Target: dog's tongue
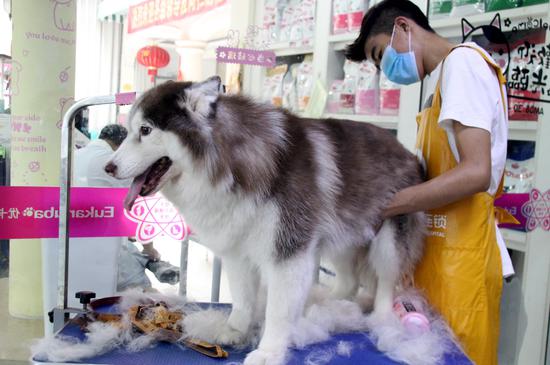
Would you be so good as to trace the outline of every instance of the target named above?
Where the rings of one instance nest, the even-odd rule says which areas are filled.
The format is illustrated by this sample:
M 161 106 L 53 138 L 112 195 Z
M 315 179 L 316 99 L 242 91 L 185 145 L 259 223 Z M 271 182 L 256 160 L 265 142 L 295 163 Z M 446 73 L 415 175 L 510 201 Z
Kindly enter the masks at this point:
M 129 211 L 132 209 L 133 205 L 139 194 L 146 180 L 148 170 L 135 178 L 134 178 L 127 194 L 124 201 L 125 210 Z

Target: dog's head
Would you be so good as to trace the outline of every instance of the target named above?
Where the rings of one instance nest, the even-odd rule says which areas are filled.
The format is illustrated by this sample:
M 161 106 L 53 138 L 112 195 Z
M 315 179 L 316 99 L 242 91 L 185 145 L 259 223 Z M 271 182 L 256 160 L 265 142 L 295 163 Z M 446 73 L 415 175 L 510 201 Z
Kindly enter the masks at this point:
M 147 196 L 158 192 L 166 182 L 180 175 L 186 168 L 191 169 L 194 161 L 204 157 L 211 138 L 210 122 L 215 117 L 217 100 L 220 93 L 221 79 L 216 76 L 199 83 L 183 82 L 168 82 L 151 89 L 136 101 L 129 114 L 128 123 L 128 136 L 105 167 L 107 173 L 119 179 L 134 179 L 125 201 L 125 208 L 130 210 L 138 196 Z

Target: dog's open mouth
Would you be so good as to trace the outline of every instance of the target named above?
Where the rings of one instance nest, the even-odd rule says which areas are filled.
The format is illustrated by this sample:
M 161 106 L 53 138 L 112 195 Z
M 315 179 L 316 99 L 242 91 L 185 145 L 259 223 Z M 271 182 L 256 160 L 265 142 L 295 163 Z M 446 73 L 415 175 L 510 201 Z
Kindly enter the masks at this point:
M 152 165 L 142 174 L 134 178 L 124 202 L 125 209 L 129 211 L 132 209 L 134 203 L 138 196 L 146 196 L 156 191 L 161 179 L 171 166 L 172 162 L 168 157 L 162 157 Z

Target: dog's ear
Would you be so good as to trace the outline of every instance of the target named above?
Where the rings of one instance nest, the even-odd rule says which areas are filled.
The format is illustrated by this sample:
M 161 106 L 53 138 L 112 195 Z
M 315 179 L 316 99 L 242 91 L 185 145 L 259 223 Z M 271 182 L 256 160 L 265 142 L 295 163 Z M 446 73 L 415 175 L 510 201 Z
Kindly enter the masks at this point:
M 221 91 L 221 78 L 218 76 L 213 76 L 202 82 L 192 84 L 191 87 L 186 90 L 186 105 L 188 109 L 201 115 L 207 117 L 210 115 L 213 108 L 213 104 L 215 104 Z

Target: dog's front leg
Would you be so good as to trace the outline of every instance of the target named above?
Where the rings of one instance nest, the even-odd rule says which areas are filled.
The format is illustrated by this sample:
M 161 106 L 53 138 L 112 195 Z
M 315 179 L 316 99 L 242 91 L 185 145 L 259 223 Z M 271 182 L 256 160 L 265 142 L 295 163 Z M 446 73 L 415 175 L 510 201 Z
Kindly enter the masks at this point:
M 244 340 L 249 330 L 255 308 L 258 287 L 259 285 L 259 274 L 247 260 L 234 257 L 224 257 L 223 264 L 228 278 L 229 286 L 232 298 L 232 311 L 227 321 L 219 330 L 216 336 L 216 342 L 220 344 L 231 345 L 241 344 Z
M 283 365 L 293 330 L 299 318 L 304 313 L 304 306 L 312 284 L 314 265 L 314 255 L 310 252 L 301 252 L 299 256 L 272 263 L 267 269 L 267 301 L 265 325 L 264 333 L 257 349 L 250 353 L 245 360 L 244 365 Z

